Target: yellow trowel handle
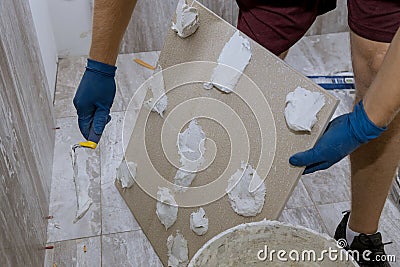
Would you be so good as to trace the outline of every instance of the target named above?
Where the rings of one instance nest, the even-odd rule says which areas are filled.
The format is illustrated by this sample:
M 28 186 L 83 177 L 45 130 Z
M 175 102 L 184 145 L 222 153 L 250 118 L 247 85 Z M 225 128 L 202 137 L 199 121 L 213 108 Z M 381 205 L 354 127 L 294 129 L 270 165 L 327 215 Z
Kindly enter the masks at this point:
M 96 148 L 99 141 L 101 137 L 101 135 L 98 135 L 94 132 L 93 125 L 90 130 L 88 140 L 83 142 L 80 142 L 79 145 L 83 147 L 86 147 L 94 149 Z

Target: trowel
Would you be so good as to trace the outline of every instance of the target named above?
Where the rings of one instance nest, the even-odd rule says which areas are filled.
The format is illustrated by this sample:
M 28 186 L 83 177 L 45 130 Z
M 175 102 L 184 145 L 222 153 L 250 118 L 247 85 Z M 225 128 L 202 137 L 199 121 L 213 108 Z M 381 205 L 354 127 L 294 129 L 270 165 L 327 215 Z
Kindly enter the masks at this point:
M 76 215 L 73 223 L 78 222 L 87 212 L 90 208 L 94 201 L 89 197 L 90 178 L 87 174 L 86 170 L 87 170 L 88 159 L 93 156 L 95 156 L 95 149 L 100 139 L 101 135 L 97 135 L 94 131 L 92 126 L 89 135 L 88 140 L 72 145 L 71 150 L 72 148 L 71 154 L 73 173 L 73 179 L 75 187 L 76 195 L 77 206 Z
M 74 147 L 81 147 L 94 149 L 96 148 L 99 141 L 100 141 L 101 135 L 101 134 L 99 135 L 94 132 L 94 128 L 92 127 L 91 127 L 87 141 L 79 142 L 79 143 L 74 145 Z

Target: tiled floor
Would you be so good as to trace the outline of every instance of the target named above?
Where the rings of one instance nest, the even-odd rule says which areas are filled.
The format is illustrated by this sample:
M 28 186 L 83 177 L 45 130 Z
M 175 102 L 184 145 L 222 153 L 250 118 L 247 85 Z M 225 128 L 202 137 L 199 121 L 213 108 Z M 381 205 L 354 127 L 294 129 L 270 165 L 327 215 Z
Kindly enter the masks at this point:
M 117 168 L 123 156 L 123 149 L 121 133 L 125 110 L 131 97 L 139 85 L 153 72 L 133 62 L 133 58 L 139 58 L 154 65 L 158 56 L 157 52 L 121 55 L 118 61 L 117 87 L 118 91 L 112 111 L 112 120 L 107 127 L 96 153 L 86 171 L 91 180 L 89 191 L 94 203 L 87 214 L 77 223 L 73 224 L 75 197 L 69 146 L 81 140 L 72 103 L 74 91 L 80 79 L 84 65 L 84 58 L 72 58 L 60 60 L 55 105 L 59 129 L 56 138 L 50 211 L 54 218 L 49 221 L 48 234 L 48 244 L 55 248 L 47 251 L 45 266 L 110 266 L 161 266 L 160 261 L 113 184 Z M 281 216 L 280 220 L 305 226 L 320 232 L 332 234 L 341 216 L 341 212 L 349 208 L 350 200 L 349 161 L 345 159 L 328 170 L 302 177 Z M 305 74 L 329 74 L 341 71 L 351 71 L 350 56 L 347 33 L 306 37 L 290 51 L 286 61 Z M 394 241 L 392 245 L 387 245 L 387 252 L 393 254 L 400 258 L 400 211 L 388 200 L 383 213 L 380 227 L 385 240 Z M 337 91 L 331 92 L 341 100 L 336 116 L 350 111 L 353 98 L 351 92 Z M 137 96 L 137 111 L 144 96 Z

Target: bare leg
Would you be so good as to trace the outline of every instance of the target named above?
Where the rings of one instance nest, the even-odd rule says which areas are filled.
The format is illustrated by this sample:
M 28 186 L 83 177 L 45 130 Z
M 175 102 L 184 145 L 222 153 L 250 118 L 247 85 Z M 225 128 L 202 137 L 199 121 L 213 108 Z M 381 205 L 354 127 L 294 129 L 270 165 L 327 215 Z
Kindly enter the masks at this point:
M 120 44 L 136 3 L 136 0 L 116 0 L 112 1 L 102 0 L 95 0 L 94 4 L 94 8 L 92 41 L 89 56 L 92 59 L 111 65 L 115 65 L 119 50 Z
M 397 167 L 400 159 L 400 116 L 397 116 L 390 124 L 387 131 L 380 137 L 367 144 L 362 146 L 350 155 L 351 165 L 351 173 L 352 205 L 349 225 L 351 229 L 357 232 L 371 234 L 377 232 L 379 220 L 384 205 Z M 356 104 L 362 99 L 373 81 L 380 67 L 389 45 L 385 43 L 376 42 L 363 38 L 352 32 L 350 36 L 351 45 L 352 59 L 357 91 L 356 94 Z

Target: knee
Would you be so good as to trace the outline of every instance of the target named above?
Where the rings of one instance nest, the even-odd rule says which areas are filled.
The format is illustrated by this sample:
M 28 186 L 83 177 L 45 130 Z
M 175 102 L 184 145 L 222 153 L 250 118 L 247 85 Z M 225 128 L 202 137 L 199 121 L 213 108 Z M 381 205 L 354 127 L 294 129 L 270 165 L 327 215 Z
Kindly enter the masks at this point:
M 368 66 L 367 66 L 369 74 L 372 79 L 374 79 L 376 75 L 380 68 L 386 53 L 386 51 L 377 51 L 371 55 L 368 61 Z
M 358 63 L 357 70 L 359 70 L 355 72 L 357 88 L 356 93 L 356 103 L 362 99 L 370 86 L 380 68 L 386 53 L 386 51 L 375 51 L 368 53 L 361 58 L 359 58 L 357 62 Z M 354 60 L 353 63 L 354 65 Z

